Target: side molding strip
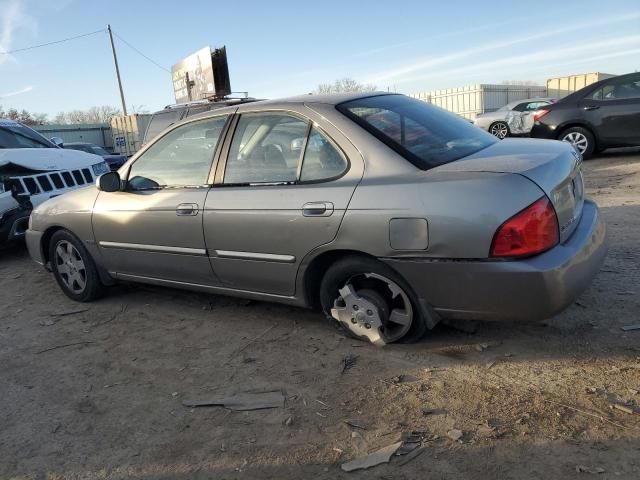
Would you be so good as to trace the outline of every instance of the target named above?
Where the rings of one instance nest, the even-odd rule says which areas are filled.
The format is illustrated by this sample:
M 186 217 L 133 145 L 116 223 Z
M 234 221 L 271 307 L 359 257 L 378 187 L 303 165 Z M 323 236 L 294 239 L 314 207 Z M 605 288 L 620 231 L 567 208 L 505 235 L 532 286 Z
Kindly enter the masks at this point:
M 106 248 L 115 248 L 131 250 L 135 250 L 165 253 L 193 255 L 205 256 L 208 252 L 204 249 L 191 248 L 167 246 L 158 245 L 138 244 L 114 242 L 100 241 L 99 246 Z
M 216 255 L 221 258 L 226 258 L 250 260 L 264 261 L 284 263 L 295 263 L 296 257 L 292 255 L 286 255 L 250 252 L 235 251 L 215 250 Z

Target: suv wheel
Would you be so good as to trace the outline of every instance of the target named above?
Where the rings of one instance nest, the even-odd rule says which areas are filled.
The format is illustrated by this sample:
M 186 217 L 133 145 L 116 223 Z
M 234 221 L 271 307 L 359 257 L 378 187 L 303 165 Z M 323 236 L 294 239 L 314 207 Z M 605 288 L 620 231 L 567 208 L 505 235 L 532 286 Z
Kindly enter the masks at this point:
M 76 301 L 87 302 L 98 298 L 103 292 L 105 287 L 101 282 L 94 261 L 80 240 L 66 230 L 61 230 L 53 234 L 49 246 L 49 257 L 53 273 L 59 286 L 68 297 Z
M 572 127 L 562 132 L 558 139 L 571 143 L 580 152 L 585 159 L 590 157 L 595 150 L 595 139 L 592 133 L 588 130 L 582 127 Z
M 393 270 L 378 261 L 362 257 L 348 257 L 337 262 L 328 269 L 322 280 L 320 288 L 321 305 L 326 316 L 336 322 L 342 331 L 354 337 L 366 340 L 378 346 L 401 341 L 406 342 L 419 340 L 427 330 L 427 324 L 413 297 L 411 290 Z

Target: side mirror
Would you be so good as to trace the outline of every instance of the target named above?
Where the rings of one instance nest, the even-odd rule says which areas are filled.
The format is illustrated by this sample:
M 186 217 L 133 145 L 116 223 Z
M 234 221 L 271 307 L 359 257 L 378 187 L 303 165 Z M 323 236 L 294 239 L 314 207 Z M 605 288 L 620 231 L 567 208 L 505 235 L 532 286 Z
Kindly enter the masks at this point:
M 58 147 L 61 148 L 63 148 L 64 144 L 64 142 L 62 138 L 58 137 L 52 137 L 51 136 L 50 141 Z
M 118 172 L 114 171 L 113 172 L 109 172 L 99 176 L 96 181 L 96 186 L 98 190 L 106 192 L 115 192 L 121 190 L 121 180 Z

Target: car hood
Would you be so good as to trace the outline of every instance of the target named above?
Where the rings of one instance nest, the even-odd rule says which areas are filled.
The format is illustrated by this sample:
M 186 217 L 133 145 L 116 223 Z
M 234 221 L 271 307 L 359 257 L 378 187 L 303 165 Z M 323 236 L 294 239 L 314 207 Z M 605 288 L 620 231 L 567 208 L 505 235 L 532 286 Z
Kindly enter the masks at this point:
M 529 179 L 539 186 L 553 203 L 558 217 L 561 239 L 567 238 L 573 231 L 582 212 L 583 200 L 583 181 L 581 171 L 581 157 L 569 143 L 552 140 L 526 139 L 505 139 L 467 157 L 432 169 L 431 172 L 479 172 L 519 174 Z
M 0 167 L 8 164 L 12 164 L 32 170 L 47 171 L 65 170 L 83 168 L 103 162 L 102 157 L 77 150 L 54 148 L 19 148 L 17 149 L 0 149 Z

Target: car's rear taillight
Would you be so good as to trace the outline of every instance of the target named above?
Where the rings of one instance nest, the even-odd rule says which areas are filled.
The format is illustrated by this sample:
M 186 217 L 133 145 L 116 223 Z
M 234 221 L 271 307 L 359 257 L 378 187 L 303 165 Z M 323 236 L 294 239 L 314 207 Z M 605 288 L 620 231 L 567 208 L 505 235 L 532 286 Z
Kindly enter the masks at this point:
M 559 233 L 558 222 L 555 210 L 546 195 L 509 219 L 499 227 L 494 236 L 490 253 L 490 257 L 522 257 L 534 255 L 550 249 L 559 243 Z
M 540 119 L 548 113 L 549 113 L 549 109 L 539 109 L 534 112 L 533 117 L 534 122 L 538 121 Z

